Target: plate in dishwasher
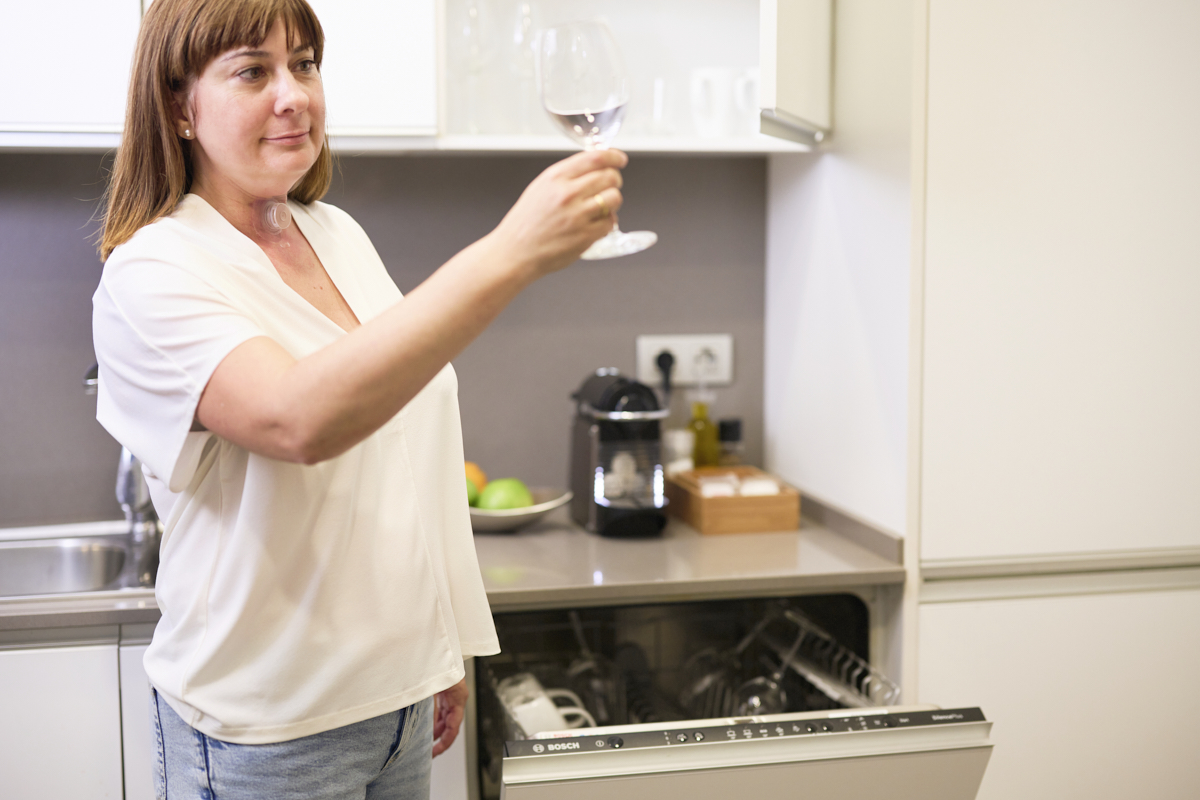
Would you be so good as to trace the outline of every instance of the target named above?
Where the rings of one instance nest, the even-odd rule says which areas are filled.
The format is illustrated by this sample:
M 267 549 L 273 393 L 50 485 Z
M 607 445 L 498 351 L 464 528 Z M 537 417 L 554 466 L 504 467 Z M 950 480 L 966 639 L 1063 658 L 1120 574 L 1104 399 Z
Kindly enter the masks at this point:
M 796 713 L 757 717 L 699 720 L 561 731 L 505 744 L 501 796 L 505 800 L 597 800 L 615 797 L 625 800 L 790 797 L 888 798 L 892 800 L 972 800 L 976 796 L 991 753 L 990 724 L 979 708 L 941 709 L 930 705 Z

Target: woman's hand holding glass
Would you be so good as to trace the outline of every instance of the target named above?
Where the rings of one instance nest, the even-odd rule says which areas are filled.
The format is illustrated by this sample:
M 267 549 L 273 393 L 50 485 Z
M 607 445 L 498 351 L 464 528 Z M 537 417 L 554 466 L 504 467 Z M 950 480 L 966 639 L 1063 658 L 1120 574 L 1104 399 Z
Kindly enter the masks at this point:
M 529 270 L 531 279 L 557 271 L 574 262 L 595 242 L 608 234 L 616 222 L 616 215 L 623 202 L 621 169 L 627 164 L 628 157 L 620 150 L 594 150 L 575 154 L 549 167 L 530 184 L 492 234 L 496 243 L 503 248 L 516 263 Z

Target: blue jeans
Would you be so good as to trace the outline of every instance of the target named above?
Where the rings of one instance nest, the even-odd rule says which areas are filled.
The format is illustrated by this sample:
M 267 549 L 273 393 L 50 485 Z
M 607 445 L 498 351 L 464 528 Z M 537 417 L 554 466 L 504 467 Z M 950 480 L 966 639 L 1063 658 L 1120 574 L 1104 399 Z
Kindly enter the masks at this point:
M 150 712 L 156 739 L 156 797 L 160 800 L 408 800 L 428 800 L 430 788 L 433 698 L 429 698 L 399 711 L 291 741 L 258 745 L 237 744 L 216 740 L 192 728 L 152 689 Z

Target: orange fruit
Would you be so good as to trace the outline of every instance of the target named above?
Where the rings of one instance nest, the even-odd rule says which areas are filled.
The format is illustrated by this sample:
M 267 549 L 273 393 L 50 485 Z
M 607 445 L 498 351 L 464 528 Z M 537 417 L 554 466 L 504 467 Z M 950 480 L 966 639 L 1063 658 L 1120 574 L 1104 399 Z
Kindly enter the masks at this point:
M 467 461 L 465 464 L 465 477 L 472 482 L 478 491 L 482 492 L 488 482 L 488 478 L 482 469 L 474 462 Z

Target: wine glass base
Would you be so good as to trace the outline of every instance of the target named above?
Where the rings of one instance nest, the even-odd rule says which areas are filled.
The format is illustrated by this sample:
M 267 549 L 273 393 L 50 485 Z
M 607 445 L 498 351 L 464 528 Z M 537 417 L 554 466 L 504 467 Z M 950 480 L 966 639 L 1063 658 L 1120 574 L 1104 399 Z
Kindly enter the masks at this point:
M 584 260 L 599 260 L 624 256 L 639 252 L 649 248 L 657 242 L 657 234 L 649 231 L 624 232 L 615 230 L 593 243 L 580 257 Z

